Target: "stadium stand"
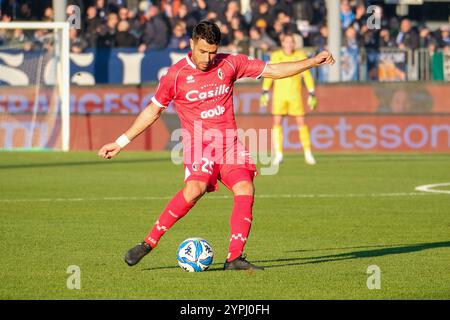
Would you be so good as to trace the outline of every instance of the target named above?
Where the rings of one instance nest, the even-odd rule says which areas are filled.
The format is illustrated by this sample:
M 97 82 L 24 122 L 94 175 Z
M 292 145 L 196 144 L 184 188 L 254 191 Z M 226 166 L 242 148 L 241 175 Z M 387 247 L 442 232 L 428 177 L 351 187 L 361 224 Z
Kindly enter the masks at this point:
M 83 24 L 80 30 L 71 32 L 71 52 L 80 53 L 90 48 L 114 48 L 137 47 L 140 52 L 167 48 L 184 49 L 188 47 L 188 39 L 193 26 L 202 19 L 212 20 L 219 24 L 223 34 L 222 51 L 246 53 L 263 58 L 280 45 L 279 35 L 284 32 L 290 32 L 297 35 L 297 44 L 311 54 L 326 48 L 328 32 L 326 22 L 326 9 L 325 0 L 302 1 L 282 0 L 260 0 L 256 1 L 240 0 L 162 0 L 158 1 L 140 0 L 68 0 L 68 6 L 76 5 L 81 8 Z M 443 71 L 446 58 L 450 53 L 450 31 L 448 23 L 449 4 L 423 4 L 419 10 L 412 5 L 406 16 L 399 16 L 398 8 L 383 1 L 340 0 L 344 58 L 357 63 L 363 61 L 370 65 L 373 58 L 379 59 L 380 52 L 403 53 L 405 57 L 404 75 L 396 80 L 445 80 L 446 76 Z M 2 0 L 1 5 L 1 21 L 53 21 L 52 0 L 38 1 L 20 0 L 16 1 Z M 33 34 L 18 30 L 0 33 L 0 45 L 10 47 L 19 47 L 27 50 L 40 49 L 46 44 L 45 32 L 39 30 Z M 375 77 L 372 73 L 359 70 L 348 76 L 343 76 L 343 81 L 370 81 Z M 381 27 L 376 29 L 368 29 L 369 7 L 374 4 L 378 6 L 374 13 L 381 21 Z M 315 78 L 319 81 L 327 81 L 318 73 Z M 441 16 L 436 16 L 436 12 L 440 12 Z

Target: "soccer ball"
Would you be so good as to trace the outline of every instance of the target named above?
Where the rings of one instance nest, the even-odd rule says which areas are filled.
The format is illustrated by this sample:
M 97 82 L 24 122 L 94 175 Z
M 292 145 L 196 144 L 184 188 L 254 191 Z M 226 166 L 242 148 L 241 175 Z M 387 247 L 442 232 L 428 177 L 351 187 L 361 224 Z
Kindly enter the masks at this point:
M 179 266 L 184 270 L 188 272 L 198 272 L 206 270 L 212 263 L 213 259 L 213 250 L 210 244 L 205 240 L 201 238 L 188 238 L 182 242 L 178 248 L 177 253 L 177 258 Z

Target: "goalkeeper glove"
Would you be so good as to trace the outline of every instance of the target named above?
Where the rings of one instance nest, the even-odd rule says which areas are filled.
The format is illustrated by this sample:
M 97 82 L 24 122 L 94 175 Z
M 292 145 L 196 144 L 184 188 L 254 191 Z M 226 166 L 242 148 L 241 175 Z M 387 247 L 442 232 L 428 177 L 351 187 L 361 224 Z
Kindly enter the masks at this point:
M 313 92 L 310 92 L 309 95 L 307 103 L 311 110 L 315 110 L 317 106 L 317 98 Z
M 260 108 L 267 108 L 269 100 L 269 95 L 268 91 L 264 90 L 260 98 Z

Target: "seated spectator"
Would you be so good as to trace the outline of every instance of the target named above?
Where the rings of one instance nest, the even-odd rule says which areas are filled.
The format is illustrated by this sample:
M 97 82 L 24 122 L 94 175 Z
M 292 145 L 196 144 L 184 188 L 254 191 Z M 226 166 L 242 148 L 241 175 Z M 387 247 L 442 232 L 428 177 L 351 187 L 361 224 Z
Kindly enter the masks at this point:
M 205 19 L 211 21 L 212 21 L 218 24 L 222 24 L 224 23 L 219 20 L 219 15 L 214 11 L 207 11 L 206 14 Z
M 181 4 L 178 10 L 177 15 L 173 17 L 172 22 L 172 26 L 176 26 L 174 25 L 179 22 L 183 22 L 186 26 L 186 31 L 188 35 L 190 35 L 195 25 L 199 22 L 198 18 L 196 18 L 194 14 L 188 11 L 188 7 L 184 4 Z
M 42 21 L 45 22 L 53 22 L 54 20 L 54 12 L 52 7 L 47 7 L 46 9 L 45 7 L 43 18 L 42 16 Z
M 270 15 L 269 10 L 269 4 L 265 1 L 261 1 L 258 5 L 255 12 L 254 12 L 251 23 L 251 26 L 256 26 L 257 23 L 265 23 L 266 26 L 272 24 L 273 22 L 273 17 Z
M 238 19 L 239 21 L 239 25 L 241 26 L 245 26 L 245 20 L 243 16 L 241 15 L 240 10 L 240 6 L 237 0 L 232 0 L 230 1 L 229 1 L 226 7 L 225 15 L 225 19 L 224 23 L 231 24 L 233 19 Z
M 221 46 L 227 47 L 232 41 L 232 31 L 229 27 L 228 24 L 217 21 L 217 23 L 220 29 L 221 33 Z
M 289 16 L 295 19 L 294 15 L 294 11 L 293 7 L 292 2 L 291 0 L 267 0 L 267 2 L 269 6 L 269 14 L 273 17 L 275 18 L 279 12 L 283 11 L 284 12 Z
M 121 8 L 125 7 L 126 4 L 126 0 L 107 0 L 107 13 L 113 12 L 118 14 L 120 9 Z
M 350 5 L 349 0 L 341 0 L 340 7 L 340 15 L 341 25 L 343 29 L 347 28 L 352 24 L 355 19 L 355 14 L 354 14 Z
M 118 13 L 119 21 L 125 21 L 123 20 L 127 21 L 128 19 L 128 12 L 129 12 L 128 8 L 124 7 L 120 7 L 118 10 Z
M 17 13 L 16 20 L 18 20 L 32 21 L 37 20 L 37 19 L 36 15 L 34 15 L 29 4 L 27 2 L 25 2 L 21 4 L 20 3 L 19 12 Z
M 37 19 L 36 15 L 32 12 L 30 5 L 26 2 L 16 5 L 19 6 L 19 10 L 16 14 L 16 20 L 28 21 L 32 21 L 37 20 Z M 34 31 L 32 30 L 24 30 L 23 33 L 27 39 L 31 40 L 24 43 L 24 44 L 27 50 L 32 50 L 33 46 L 32 41 L 34 33 Z
M 127 21 L 128 23 L 128 30 L 127 30 L 134 38 L 139 39 L 141 35 L 141 25 L 137 18 L 136 17 L 136 12 L 125 7 L 120 7 L 118 10 L 118 14 L 120 22 L 119 21 L 119 25 L 121 21 Z
M 419 28 L 419 47 L 422 48 L 428 48 L 429 44 L 434 40 L 432 35 L 429 29 L 426 25 L 424 25 Z
M 107 17 L 108 11 L 106 7 L 105 0 L 96 0 L 95 4 L 97 15 L 97 16 L 103 20 L 105 20 Z
M 445 56 L 450 57 L 450 45 L 445 45 L 442 49 L 442 51 Z
M 44 29 L 38 29 L 34 31 L 33 40 L 33 50 L 52 50 L 54 42 L 54 38 L 52 33 L 50 30 Z
M 11 39 L 14 32 L 13 30 L 7 29 L 0 29 L 0 45 L 7 45 L 9 40 Z M 1 15 L 0 23 L 1 22 L 9 22 L 11 21 L 11 17 L 5 14 L 6 15 Z
M 268 28 L 269 24 L 263 19 L 258 19 L 253 26 L 254 27 L 258 28 L 261 33 L 268 33 Z
M 279 11 L 274 22 L 272 26 L 268 31 L 268 33 L 273 40 L 276 41 L 277 45 L 279 46 L 281 45 L 280 40 L 280 35 L 284 33 L 299 33 L 296 26 L 291 19 L 291 17 L 283 11 Z
M 313 42 L 314 47 L 316 48 L 318 52 L 325 50 L 327 48 L 328 36 L 328 26 L 325 24 L 323 24 L 320 28 L 319 30 L 319 34 L 314 37 L 312 42 Z
M 69 32 L 70 46 L 70 51 L 74 53 L 81 53 L 88 47 L 88 43 L 80 34 L 79 30 L 78 30 L 74 28 L 70 28 Z
M 187 7 L 188 14 L 195 18 L 198 22 L 202 20 L 206 17 L 208 11 L 208 7 L 206 1 L 204 0 L 183 0 L 183 4 Z M 188 32 L 190 27 L 187 23 Z
M 160 8 L 163 13 L 167 18 L 171 19 L 177 15 L 182 2 L 181 0 L 160 0 Z
M 143 33 L 140 46 L 139 47 L 139 52 L 142 52 L 146 50 L 159 50 L 164 49 L 167 45 L 169 41 L 169 30 L 168 25 L 162 14 L 157 6 L 151 5 L 147 11 L 144 16 L 146 21 L 144 25 Z
M 82 31 L 72 35 L 72 42 L 82 43 L 87 41 L 87 47 L 127 47 L 139 45 L 139 50 L 171 48 L 187 48 L 186 41 L 195 25 L 201 20 L 206 19 L 217 22 L 223 34 L 222 46 L 234 52 L 246 52 L 250 41 L 267 50 L 279 41 L 279 35 L 286 32 L 295 34 L 300 41 L 299 29 L 307 46 L 315 46 L 320 50 L 326 49 L 328 32 L 326 26 L 319 27 L 326 23 L 326 0 L 255 0 L 132 0 L 68 0 L 67 4 L 78 5 L 82 10 Z M 411 20 L 397 17 L 393 10 L 384 11 L 385 2 L 378 0 L 339 0 L 340 7 L 339 11 L 343 34 L 343 45 L 353 48 L 360 47 L 377 50 L 381 47 L 390 47 L 404 49 L 429 48 L 435 46 L 437 51 L 450 46 L 450 30 L 448 25 L 434 31 L 424 25 L 415 28 Z M 2 0 L 2 21 L 11 21 L 6 14 L 12 14 L 15 20 L 54 21 L 54 12 L 51 5 L 51 0 L 40 1 L 22 0 L 18 1 Z M 46 47 L 50 37 L 45 31 L 25 30 L 15 36 L 13 30 L 0 30 L 0 43 L 7 45 L 10 38 L 14 43 L 24 45 L 28 50 Z M 370 15 L 372 22 L 381 22 L 381 28 L 367 23 Z M 377 4 L 375 11 L 367 12 L 367 6 Z M 425 22 L 428 17 L 418 17 Z M 73 48 L 83 48 L 84 44 Z M 252 14 L 247 16 L 251 7 Z M 248 29 L 253 28 L 250 36 Z
M 354 28 L 350 26 L 345 30 L 343 42 L 344 47 L 345 47 L 350 50 L 355 50 L 357 51 L 360 46 L 360 42 L 358 38 L 358 35 L 355 29 Z
M 117 32 L 115 38 L 115 47 L 123 48 L 132 47 L 137 47 L 138 43 L 137 38 L 128 30 L 130 30 L 130 26 L 127 20 L 123 20 L 118 23 L 117 28 Z
M 104 48 L 112 48 L 114 47 L 116 42 L 115 40 L 117 29 L 118 19 L 118 15 L 115 13 L 109 13 L 107 17 L 107 21 L 106 24 L 100 26 L 97 32 L 97 47 Z
M 401 22 L 400 27 L 400 31 L 397 36 L 396 39 L 396 43 L 398 48 L 403 49 L 417 49 L 419 46 L 419 37 L 418 35 L 412 27 L 411 24 L 410 20 L 406 18 L 404 18 Z
M 450 27 L 446 25 L 440 28 L 439 35 L 439 45 L 442 49 L 443 48 L 447 46 L 450 45 Z
M 84 31 L 86 41 L 88 42 L 88 46 L 91 47 L 95 48 L 97 45 L 97 35 L 100 31 L 100 29 L 102 25 L 102 20 L 97 14 L 97 8 L 94 6 L 90 6 L 89 8 L 88 6 L 86 13 L 86 17 L 84 20 L 84 27 L 85 33 Z
M 276 48 L 277 47 L 277 43 L 270 37 L 266 34 L 262 34 L 259 29 L 255 27 L 251 27 L 249 32 L 250 38 L 250 46 L 255 47 L 253 48 L 261 49 L 265 52 Z
M 364 3 L 365 2 L 359 2 L 355 8 L 355 17 L 352 23 L 351 24 L 355 30 L 359 31 L 362 27 L 363 26 L 367 24 L 367 9 Z
M 324 23 L 326 19 L 326 9 L 325 0 L 313 0 L 312 3 L 312 21 L 308 21 L 313 25 L 320 25 Z
M 30 51 L 33 47 L 33 43 L 32 39 L 29 35 L 25 34 L 23 29 L 14 29 L 12 33 L 7 36 L 8 37 L 7 41 L 8 45 L 8 47 L 18 49 L 22 49 L 26 51 Z
M 374 29 L 370 29 L 366 26 L 368 25 L 363 25 L 360 33 L 362 34 L 361 39 L 361 45 L 365 47 L 367 49 L 372 49 L 377 50 L 380 45 L 379 42 L 379 34 L 378 30 Z M 395 48 L 395 44 L 394 42 L 394 46 Z
M 234 15 L 229 22 L 230 30 L 231 28 L 232 32 L 235 30 L 247 30 L 247 27 L 245 23 L 239 16 L 240 15 Z
M 101 26 L 103 22 L 101 18 L 98 16 L 97 9 L 95 6 L 91 6 L 87 8 L 86 14 L 86 18 L 84 19 L 85 23 L 85 29 L 87 33 L 93 33 L 97 32 L 99 26 Z
M 187 34 L 185 22 L 180 21 L 173 27 L 172 34 L 168 47 L 168 48 L 173 49 L 185 49 L 189 47 L 189 38 Z
M 206 0 L 207 9 L 205 9 L 209 12 L 215 12 L 217 15 L 217 19 L 223 23 L 227 22 L 224 14 L 227 8 L 227 2 L 229 1 L 219 0 Z
M 233 30 L 233 40 L 227 48 L 230 51 L 234 53 L 239 53 L 249 55 L 249 51 L 250 47 L 249 39 L 246 35 L 242 30 Z
M 389 29 L 382 29 L 381 31 L 380 29 L 378 45 L 380 47 L 395 47 L 395 42 L 393 38 L 391 36 Z

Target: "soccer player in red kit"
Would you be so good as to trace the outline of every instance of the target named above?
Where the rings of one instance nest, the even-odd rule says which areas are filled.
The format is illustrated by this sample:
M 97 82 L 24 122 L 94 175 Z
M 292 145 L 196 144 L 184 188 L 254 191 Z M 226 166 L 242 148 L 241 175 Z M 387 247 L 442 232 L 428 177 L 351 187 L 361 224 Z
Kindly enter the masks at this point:
M 183 156 L 185 168 L 185 186 L 169 202 L 144 240 L 126 253 L 125 262 L 131 266 L 135 265 L 156 246 L 162 235 L 187 213 L 205 193 L 217 190 L 217 180 L 221 181 L 234 194 L 234 203 L 230 220 L 231 229 L 228 255 L 224 265 L 224 270 L 264 269 L 247 261 L 242 255 L 252 223 L 252 210 L 254 199 L 254 190 L 253 180 L 256 174 L 256 167 L 245 148 L 238 139 L 233 104 L 233 83 L 240 78 L 249 77 L 257 79 L 261 77 L 279 79 L 297 74 L 316 66 L 335 63 L 332 55 L 325 51 L 310 59 L 300 61 L 272 64 L 240 54 L 235 55 L 218 53 L 221 36 L 219 27 L 212 22 L 202 21 L 194 28 L 190 41 L 191 51 L 186 58 L 173 65 L 161 79 L 157 91 L 150 104 L 139 115 L 129 129 L 114 142 L 104 145 L 98 152 L 99 156 L 109 159 L 117 155 L 121 149 L 158 119 L 162 111 L 173 101 L 183 129 Z

